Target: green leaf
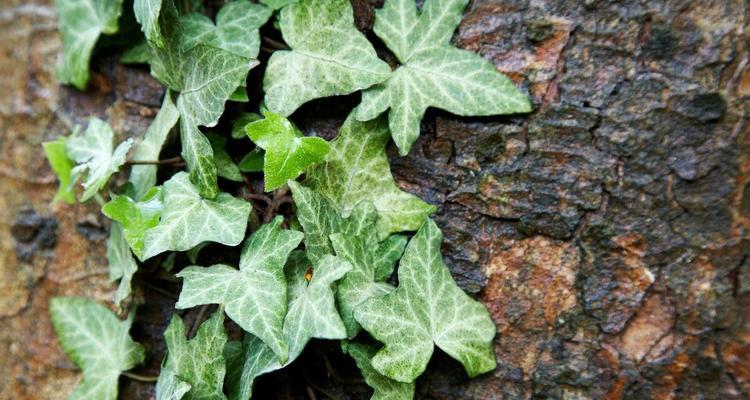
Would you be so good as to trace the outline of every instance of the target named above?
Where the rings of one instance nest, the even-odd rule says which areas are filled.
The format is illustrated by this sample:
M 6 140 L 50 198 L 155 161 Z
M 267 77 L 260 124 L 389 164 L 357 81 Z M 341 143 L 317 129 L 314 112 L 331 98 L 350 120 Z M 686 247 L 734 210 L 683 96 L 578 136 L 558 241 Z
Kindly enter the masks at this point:
M 364 92 L 361 103 L 355 111 L 359 120 L 370 120 L 390 108 L 389 119 L 390 130 L 401 155 L 406 155 L 420 132 L 420 121 L 428 107 L 437 107 L 461 116 L 479 116 L 530 112 L 531 105 L 527 97 L 518 91 L 512 81 L 502 74 L 487 60 L 476 54 L 452 47 L 450 41 L 454 31 L 461 20 L 463 11 L 469 0 L 426 0 L 422 9 L 418 14 L 414 0 L 386 0 L 384 7 L 376 12 L 374 31 L 396 55 L 401 64 L 386 81 Z
M 164 335 L 168 350 L 157 384 L 157 391 L 161 396 L 157 395 L 157 399 L 183 398 L 187 400 L 201 400 L 226 399 L 223 393 L 223 387 L 225 371 L 224 347 L 228 340 L 223 325 L 224 319 L 222 310 L 218 310 L 207 320 L 200 325 L 194 338 L 187 340 L 183 320 L 178 316 L 174 314 Z M 179 397 L 179 393 L 185 396 Z
M 144 242 L 143 255 L 144 260 L 168 250 L 177 251 L 186 251 L 205 241 L 210 241 L 232 246 L 238 245 L 244 237 L 248 219 L 251 209 L 251 205 L 243 200 L 237 199 L 226 193 L 219 193 L 215 200 L 209 200 L 201 197 L 196 187 L 190 183 L 188 176 L 184 171 L 176 174 L 163 185 L 164 195 L 164 210 L 158 225 L 147 231 Z
M 137 202 L 126 195 L 114 195 L 110 201 L 102 206 L 102 212 L 109 218 L 120 223 L 126 240 L 135 255 L 142 259 L 146 232 L 158 225 L 160 217 L 164 209 L 164 205 L 162 199 L 162 189 L 159 187 L 154 187 L 146 193 L 141 200 Z
M 288 358 L 288 347 L 283 339 L 282 330 L 284 317 L 287 307 L 287 288 L 283 271 L 284 264 L 290 252 L 299 245 L 303 236 L 301 232 L 280 229 L 283 218 L 278 216 L 271 223 L 264 225 L 246 241 L 241 254 L 239 270 L 227 265 L 220 264 L 207 268 L 192 265 L 176 275 L 184 279 L 181 293 L 175 308 L 182 309 L 205 304 L 223 304 L 228 316 L 243 329 L 261 338 L 273 351 L 282 363 Z
M 389 233 L 416 230 L 421 226 L 426 216 L 434 212 L 436 208 L 417 197 L 401 190 L 396 184 L 391 174 L 385 148 L 389 138 L 389 132 L 383 117 L 365 122 L 358 122 L 351 114 L 340 130 L 338 137 L 330 143 L 331 149 L 324 163 L 314 167 L 308 171 L 306 185 L 321 193 L 333 203 L 344 216 L 348 215 L 355 206 L 363 201 L 369 201 L 374 204 L 380 215 L 377 223 L 381 238 L 386 237 Z
M 141 43 L 133 46 L 126 50 L 120 58 L 120 62 L 124 64 L 146 64 L 149 62 L 149 58 L 150 52 L 148 44 L 145 41 Z
M 59 188 L 53 200 L 55 202 L 62 200 L 69 204 L 75 203 L 75 193 L 73 188 L 73 184 L 71 176 L 71 172 L 75 165 L 73 161 L 68 158 L 65 148 L 65 137 L 58 137 L 56 140 L 43 143 L 43 147 L 50 166 L 57 176 L 60 183 Z
M 269 60 L 264 79 L 265 103 L 270 111 L 287 116 L 307 101 L 328 96 L 348 94 L 386 80 L 390 74 L 390 67 L 378 58 L 372 46 L 363 34 L 358 31 L 354 25 L 353 12 L 349 0 L 302 0 L 281 9 L 280 24 L 284 40 L 290 45 L 292 51 L 276 51 Z
M 80 175 L 87 174 L 82 184 L 84 191 L 80 201 L 87 201 L 106 185 L 111 175 L 115 173 L 126 161 L 126 155 L 133 143 L 132 139 L 124 140 L 113 152 L 113 143 L 114 133 L 107 123 L 97 118 L 92 118 L 86 130 L 83 134 L 76 132 L 66 140 L 65 146 L 67 155 L 78 164 L 71 172 L 75 182 Z
M 118 29 L 118 19 L 122 11 L 122 0 L 55 0 L 58 17 L 58 24 L 62 38 L 63 54 L 57 69 L 57 79 L 63 83 L 71 84 L 80 90 L 85 90 L 89 79 L 89 62 L 95 43 L 101 34 L 115 34 Z
M 137 272 L 138 266 L 132 254 L 124 233 L 122 225 L 117 222 L 113 221 L 110 227 L 110 234 L 107 244 L 107 258 L 109 263 L 110 277 L 111 282 L 119 279 L 120 281 L 115 297 L 115 303 L 120 306 L 122 301 L 130 295 L 131 291 L 131 283 L 133 275 Z
M 249 102 L 249 98 L 248 96 L 246 87 L 240 85 L 230 97 L 229 99 L 230 101 L 239 102 Z
M 245 127 L 249 124 L 262 118 L 259 115 L 255 113 L 250 113 L 244 112 L 232 122 L 232 130 L 231 135 L 233 139 L 241 139 L 247 137 Z
M 132 368 L 143 361 L 145 353 L 143 347 L 131 339 L 128 332 L 133 322 L 134 314 L 131 312 L 127 320 L 121 321 L 106 307 L 84 298 L 56 297 L 51 300 L 50 310 L 53 325 L 63 349 L 68 356 L 83 372 L 83 379 L 68 398 L 77 399 L 116 400 L 118 390 L 118 378 L 121 372 Z
M 237 0 L 228 3 L 217 13 L 215 25 L 206 15 L 195 13 L 184 16 L 180 20 L 183 25 L 185 35 L 182 42 L 185 51 L 199 44 L 203 44 L 222 49 L 239 56 L 247 58 L 256 58 L 260 48 L 260 39 L 259 28 L 264 25 L 272 13 L 271 9 L 262 5 L 252 3 L 248 0 Z
M 265 150 L 264 163 L 264 179 L 265 191 L 271 191 L 285 184 L 287 180 L 294 179 L 304 172 L 308 167 L 323 160 L 330 149 L 328 144 L 325 140 L 315 137 L 306 137 L 287 119 L 280 115 L 264 110 L 264 119 L 250 123 L 246 128 L 247 135 L 256 145 Z
M 133 9 L 136 20 L 141 24 L 141 29 L 145 35 L 147 40 L 160 47 L 164 46 L 165 42 L 159 25 L 159 18 L 161 11 L 163 0 L 134 0 Z
M 166 91 L 161 108 L 144 135 L 140 143 L 136 145 L 132 158 L 133 161 L 158 161 L 162 148 L 171 130 L 178 121 L 179 114 L 177 109 L 172 101 L 170 92 Z M 135 199 L 139 199 L 152 187 L 156 184 L 157 170 L 157 165 L 132 165 L 129 181 L 133 183 L 136 193 Z
M 371 361 L 377 350 L 374 346 L 362 343 L 350 342 L 342 344 L 343 351 L 348 354 L 354 359 L 364 378 L 367 384 L 375 390 L 370 400 L 396 400 L 413 399 L 414 395 L 415 387 L 414 383 L 404 383 L 393 380 L 383 375 L 372 367 Z
M 289 358 L 285 364 L 281 364 L 270 348 L 253 335 L 247 335 L 240 349 L 234 349 L 234 356 L 228 363 L 230 372 L 227 381 L 230 400 L 245 400 L 251 397 L 253 382 L 260 375 L 282 368 L 290 363 L 299 356 L 311 338 L 328 339 L 341 339 L 346 337 L 346 332 L 335 306 L 333 285 L 352 268 L 346 261 L 329 255 L 321 259 L 313 268 L 302 252 L 293 252 L 285 269 L 285 273 L 288 284 L 288 310 L 284 323 L 284 337 L 289 346 Z
M 432 354 L 435 345 L 462 363 L 470 377 L 493 370 L 496 364 L 492 346 L 496 328 L 485 307 L 471 298 L 456 285 L 442 259 L 440 252 L 442 234 L 434 222 L 428 219 L 424 225 L 410 241 L 402 258 L 398 272 L 399 287 L 393 292 L 383 297 L 371 298 L 357 308 L 355 315 L 358 322 L 376 339 L 385 345 L 372 360 L 372 366 L 383 375 L 401 382 L 411 382 L 423 372 Z
M 299 0 L 260 0 L 260 2 L 273 9 L 276 10 L 280 9 L 290 4 L 295 3 Z
M 226 150 L 227 138 L 212 132 L 208 132 L 206 136 L 211 144 L 213 151 L 218 176 L 230 180 L 238 182 L 242 182 L 243 180 L 242 174 L 238 166 L 234 162 Z
M 263 171 L 264 158 L 265 154 L 261 149 L 257 148 L 246 154 L 240 162 L 238 166 L 242 172 L 259 172 Z

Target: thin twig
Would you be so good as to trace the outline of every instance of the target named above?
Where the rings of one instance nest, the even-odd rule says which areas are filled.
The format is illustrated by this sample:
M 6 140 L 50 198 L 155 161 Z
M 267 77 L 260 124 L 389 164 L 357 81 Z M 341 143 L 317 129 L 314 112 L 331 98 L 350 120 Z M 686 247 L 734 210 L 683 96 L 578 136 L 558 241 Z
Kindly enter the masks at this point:
M 289 48 L 286 44 L 264 36 L 262 39 L 266 43 L 271 47 L 275 49 L 289 49 Z
M 143 280 L 140 284 L 165 296 L 171 299 L 177 300 L 178 296 L 163 289 L 153 285 L 144 281 Z
M 190 330 L 188 334 L 188 337 L 193 337 L 198 328 L 199 325 L 201 324 L 208 307 L 208 305 L 203 305 L 199 310 L 199 311 L 191 326 Z
M 126 162 L 126 165 L 175 165 L 184 164 L 184 160 L 180 156 L 159 160 L 131 160 Z
M 147 376 L 134 373 L 125 371 L 127 372 L 121 372 L 122 375 L 133 380 L 139 381 L 142 382 L 155 382 L 158 380 L 158 376 Z
M 309 398 L 311 399 L 309 400 L 317 400 L 314 391 L 310 386 L 306 386 L 306 390 Z

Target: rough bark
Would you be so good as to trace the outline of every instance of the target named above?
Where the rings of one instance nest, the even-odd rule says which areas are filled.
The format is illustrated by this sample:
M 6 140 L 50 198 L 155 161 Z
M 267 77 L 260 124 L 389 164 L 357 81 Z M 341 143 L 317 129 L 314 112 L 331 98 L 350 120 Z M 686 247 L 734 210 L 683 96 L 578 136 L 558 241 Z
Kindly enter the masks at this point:
M 460 118 L 432 110 L 424 120 L 421 138 L 407 158 L 390 157 L 401 186 L 440 207 L 436 219 L 446 235 L 444 255 L 460 285 L 487 304 L 499 329 L 495 344 L 499 366 L 494 372 L 470 381 L 451 359 L 438 353 L 418 385 L 418 399 L 626 398 L 697 398 L 738 399 L 750 397 L 750 55 L 749 6 L 744 0 L 650 1 L 545 0 L 529 1 L 474 0 L 455 38 L 456 45 L 483 54 L 532 96 L 536 109 L 528 115 L 497 118 Z M 0 1 L 0 214 L 0 399 L 63 399 L 79 377 L 55 341 L 48 314 L 50 296 L 83 295 L 109 303 L 115 286 L 107 282 L 105 248 L 107 225 L 95 205 L 49 205 L 57 185 L 39 145 L 93 115 L 105 118 L 123 135 L 140 136 L 159 106 L 162 90 L 146 70 L 118 65 L 116 55 L 98 56 L 90 89 L 83 94 L 56 84 L 53 71 L 60 47 L 52 1 Z M 260 380 L 261 398 L 297 398 L 298 378 L 339 398 L 368 398 L 367 388 L 351 381 L 354 365 L 343 357 L 329 355 L 335 373 L 325 373 L 321 354 L 333 354 L 336 346 L 318 343 L 289 371 Z M 157 374 L 170 299 L 136 281 L 137 301 L 148 300 L 139 310 L 134 335 L 149 347 L 149 363 L 138 372 Z M 332 137 L 349 108 L 358 101 L 357 96 L 312 104 L 294 115 L 302 126 Z M 152 387 L 122 379 L 122 398 L 148 398 Z M 371 25 L 373 1 L 354 1 L 358 24 L 365 30 Z M 158 284 L 174 291 L 174 284 Z

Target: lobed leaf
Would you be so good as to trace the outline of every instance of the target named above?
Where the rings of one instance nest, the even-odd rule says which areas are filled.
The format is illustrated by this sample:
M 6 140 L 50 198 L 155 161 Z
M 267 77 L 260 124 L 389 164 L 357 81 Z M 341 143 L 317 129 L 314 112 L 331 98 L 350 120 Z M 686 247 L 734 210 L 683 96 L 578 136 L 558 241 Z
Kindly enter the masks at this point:
M 43 143 L 45 154 L 52 169 L 60 181 L 59 188 L 53 199 L 53 203 L 62 200 L 69 204 L 75 203 L 75 193 L 73 187 L 71 172 L 75 165 L 73 161 L 69 159 L 66 153 L 65 146 L 66 141 L 64 137 L 60 137 L 53 141 Z
M 371 361 L 378 348 L 368 344 L 355 342 L 344 342 L 342 346 L 343 351 L 351 356 L 360 370 L 367 384 L 375 390 L 370 400 L 398 400 L 413 399 L 414 395 L 415 387 L 414 383 L 404 383 L 393 380 L 383 375 L 371 366 Z
M 147 231 L 158 225 L 160 217 L 164 209 L 164 205 L 162 199 L 162 187 L 154 187 L 145 194 L 141 200 L 137 202 L 126 195 L 114 195 L 110 201 L 102 206 L 102 211 L 104 215 L 113 220 L 118 222 L 122 230 L 127 243 L 130 247 L 136 256 L 142 259 L 143 255 L 144 242 Z
M 110 279 L 112 281 L 120 280 L 119 286 L 115 295 L 115 303 L 120 306 L 123 300 L 129 296 L 131 292 L 131 283 L 133 275 L 137 272 L 138 266 L 132 254 L 124 233 L 122 225 L 114 220 L 110 226 L 110 235 L 107 242 L 107 251 L 106 253 L 109 265 Z

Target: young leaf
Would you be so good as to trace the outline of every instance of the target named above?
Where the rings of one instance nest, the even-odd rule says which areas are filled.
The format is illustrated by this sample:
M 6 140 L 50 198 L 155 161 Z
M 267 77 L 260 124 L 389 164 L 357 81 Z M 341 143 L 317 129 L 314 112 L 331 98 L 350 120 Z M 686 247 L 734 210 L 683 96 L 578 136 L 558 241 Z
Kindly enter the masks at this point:
M 114 220 L 110 226 L 110 234 L 107 244 L 107 258 L 109 263 L 110 279 L 112 281 L 121 280 L 115 296 L 115 303 L 120 306 L 122 301 L 130 295 L 131 291 L 131 283 L 133 275 L 137 272 L 138 266 L 132 254 L 124 233 L 122 225 Z
M 383 297 L 371 298 L 357 308 L 355 315 L 358 322 L 375 338 L 385 344 L 372 360 L 372 366 L 383 375 L 401 382 L 411 382 L 423 372 L 432 354 L 435 345 L 462 363 L 470 377 L 495 369 L 496 364 L 492 346 L 496 328 L 484 306 L 472 299 L 457 286 L 442 259 L 440 252 L 442 234 L 434 222 L 428 219 L 409 243 L 400 264 L 398 275 L 400 286 L 393 292 Z
M 384 83 L 377 85 L 363 93 L 362 102 L 355 111 L 358 119 L 363 121 L 373 119 L 390 107 L 389 120 L 390 130 L 401 155 L 406 155 L 420 133 L 420 121 L 428 107 L 437 107 L 461 116 L 507 114 L 528 112 L 532 109 L 528 98 L 517 90 L 512 81 L 497 71 L 491 63 L 480 56 L 451 46 L 449 41 L 461 19 L 463 11 L 469 0 L 427 0 L 419 14 L 414 0 L 386 0 L 384 7 L 376 12 L 374 31 L 396 55 L 401 64 Z
M 333 285 L 352 268 L 350 264 L 339 258 L 328 255 L 321 259 L 313 268 L 302 252 L 293 252 L 285 269 L 285 273 L 288 284 L 288 310 L 284 323 L 284 337 L 289 346 L 289 356 L 286 366 L 299 356 L 311 338 L 328 339 L 343 339 L 347 333 L 335 307 Z M 271 349 L 260 340 L 251 335 L 247 335 L 240 352 L 229 363 L 228 387 L 231 400 L 245 400 L 250 398 L 254 381 L 260 375 L 282 368 L 285 364 L 281 364 Z
M 170 92 L 167 89 L 161 108 L 155 118 L 147 130 L 141 141 L 135 148 L 132 158 L 133 161 L 153 161 L 158 160 L 162 148 L 171 130 L 177 122 L 179 117 L 178 111 L 172 101 Z M 140 199 L 156 183 L 157 165 L 132 165 L 129 181 L 133 183 L 136 193 L 136 199 Z
M 367 384 L 375 390 L 370 400 L 398 400 L 413 399 L 414 395 L 415 387 L 414 383 L 404 383 L 393 380 L 383 375 L 372 367 L 371 361 L 377 350 L 374 346 L 363 343 L 350 342 L 341 344 L 343 351 L 351 356 L 360 370 Z
M 53 203 L 62 200 L 69 204 L 75 203 L 75 194 L 72 183 L 71 172 L 75 165 L 73 161 L 68 158 L 65 149 L 65 137 L 60 137 L 53 141 L 43 143 L 43 147 L 50 166 L 57 176 L 60 183 L 58 191 L 53 199 Z
M 223 304 L 228 316 L 243 329 L 259 337 L 272 349 L 278 359 L 283 363 L 288 357 L 288 347 L 283 339 L 282 330 L 284 317 L 287 307 L 287 287 L 284 276 L 283 267 L 290 252 L 299 245 L 303 236 L 301 232 L 280 229 L 283 217 L 278 216 L 271 223 L 264 225 L 247 240 L 241 254 L 239 270 L 227 265 L 219 264 L 208 268 L 193 266 L 184 269 L 177 276 L 184 279 L 183 286 L 176 308 L 183 309 L 205 304 Z
M 242 174 L 238 166 L 234 162 L 226 150 L 226 146 L 228 141 L 226 137 L 220 135 L 209 131 L 206 136 L 211 144 L 217 169 L 217 176 L 237 182 L 242 182 L 243 180 Z
M 145 236 L 148 230 L 158 225 L 160 217 L 164 209 L 164 205 L 162 199 L 162 187 L 152 187 L 143 197 L 138 203 L 126 195 L 114 195 L 112 199 L 101 208 L 104 215 L 113 220 L 118 222 L 122 228 L 127 243 L 133 251 L 136 256 L 142 260 Z
M 340 130 L 338 137 L 331 142 L 331 150 L 323 163 L 308 170 L 306 185 L 321 193 L 333 203 L 343 215 L 347 216 L 357 204 L 363 201 L 369 201 L 374 204 L 380 215 L 377 223 L 381 239 L 394 232 L 415 230 L 420 227 L 426 216 L 434 212 L 436 208 L 413 195 L 402 191 L 396 184 L 391 174 L 385 148 L 389 138 L 388 128 L 383 117 L 365 122 L 359 122 L 351 114 Z
M 118 378 L 121 372 L 132 368 L 143 361 L 145 353 L 143 347 L 131 339 L 128 332 L 133 322 L 134 313 L 131 312 L 127 320 L 121 321 L 106 307 L 84 298 L 56 297 L 51 300 L 50 310 L 53 325 L 63 349 L 70 358 L 83 372 L 83 379 L 68 399 L 84 399 L 113 400 L 117 398 Z
M 264 79 L 265 103 L 270 111 L 286 116 L 290 115 L 301 105 L 310 100 L 327 96 L 348 94 L 386 80 L 390 74 L 390 67 L 378 58 L 372 46 L 363 34 L 358 31 L 354 24 L 352 7 L 348 0 L 302 0 L 281 9 L 280 24 L 284 39 L 293 50 L 276 51 L 269 60 Z
M 196 187 L 190 183 L 187 173 L 179 172 L 163 184 L 164 198 L 164 210 L 158 225 L 146 232 L 143 250 L 143 260 L 147 259 L 168 250 L 177 251 L 186 251 L 204 241 L 210 241 L 232 246 L 238 245 L 244 237 L 248 219 L 251 209 L 251 205 L 243 200 L 237 199 L 226 193 L 219 193 L 215 200 L 209 200 L 201 197 Z
M 118 29 L 118 19 L 122 11 L 122 0 L 56 0 L 56 5 L 58 16 L 58 24 L 62 38 L 63 54 L 57 69 L 57 79 L 63 83 L 71 84 L 80 90 L 85 90 L 89 77 L 89 63 L 92 51 L 97 40 L 101 34 L 115 34 Z
M 287 180 L 294 179 L 304 172 L 311 165 L 322 161 L 330 149 L 328 144 L 325 140 L 315 137 L 305 137 L 287 118 L 264 110 L 263 114 L 265 118 L 251 123 L 246 128 L 247 134 L 256 145 L 265 150 L 264 163 L 264 179 L 265 191 L 271 191 L 285 184 Z
M 97 118 L 92 118 L 84 134 L 77 132 L 67 139 L 65 145 L 68 156 L 78 164 L 71 172 L 75 182 L 81 174 L 87 173 L 82 185 L 85 191 L 80 200 L 85 202 L 92 197 L 105 186 L 111 175 L 118 171 L 119 167 L 125 163 L 127 153 L 133 143 L 132 139 L 125 140 L 113 151 L 113 143 L 114 133 L 107 123 Z
M 225 360 L 223 354 L 227 338 L 223 324 L 224 318 L 222 310 L 218 310 L 207 320 L 200 325 L 194 338 L 187 340 L 183 320 L 178 316 L 174 314 L 164 335 L 168 350 L 157 384 L 157 400 L 173 398 L 177 399 L 182 398 L 186 400 L 211 399 L 226 399 L 223 393 L 223 387 L 225 372 Z

